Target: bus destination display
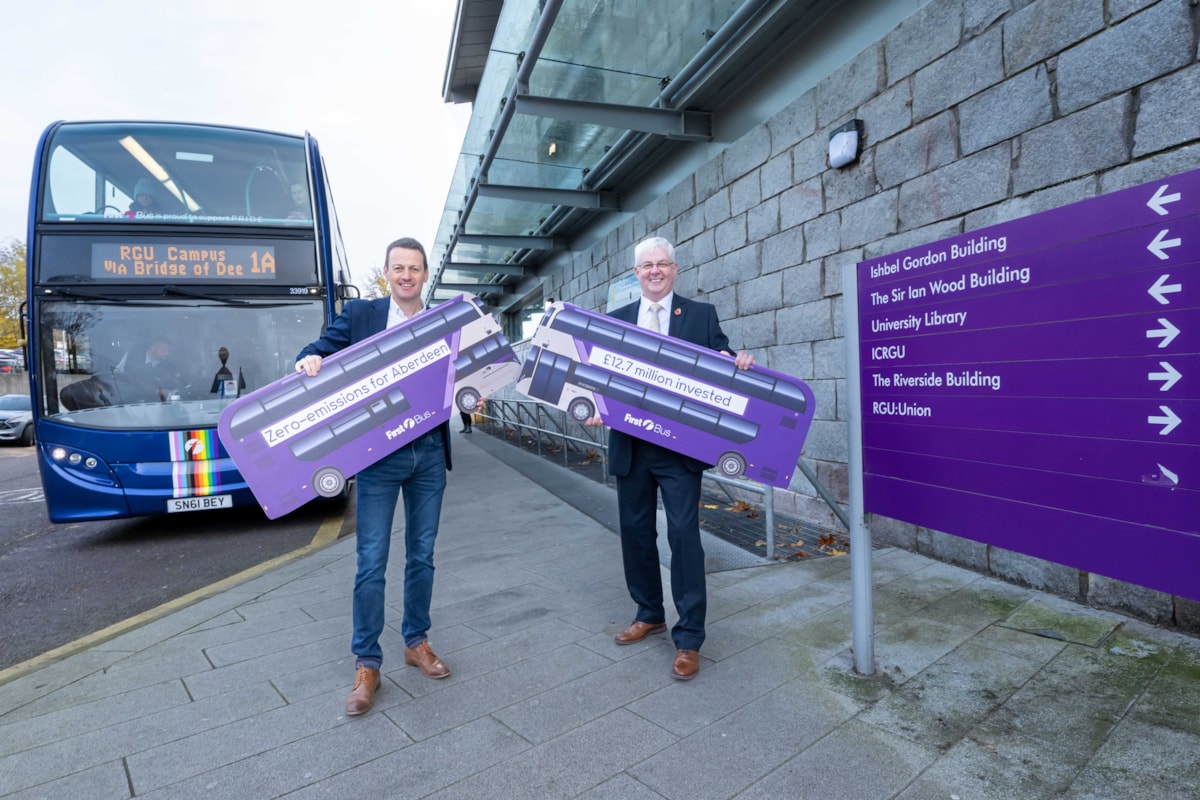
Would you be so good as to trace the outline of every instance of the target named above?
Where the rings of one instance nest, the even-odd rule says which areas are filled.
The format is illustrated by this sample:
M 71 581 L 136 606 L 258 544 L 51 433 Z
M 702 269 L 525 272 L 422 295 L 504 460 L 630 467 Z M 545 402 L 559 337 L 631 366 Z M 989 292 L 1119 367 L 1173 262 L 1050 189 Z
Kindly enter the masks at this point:
M 473 412 L 479 400 L 515 380 L 521 367 L 494 317 L 478 299 L 459 296 L 325 358 L 318 375 L 291 374 L 232 402 L 222 413 L 218 425 L 219 436 L 268 518 L 277 518 L 319 496 L 330 497 L 340 493 L 351 476 L 450 419 L 458 411 Z
M 1200 601 L 1195 565 L 1200 564 L 1200 427 L 1200 173 L 1197 169 L 858 264 L 865 509 L 871 512 Z
M 549 307 L 531 339 L 531 346 L 516 387 L 522 393 L 560 408 L 580 423 L 599 414 L 606 426 L 710 464 L 727 477 L 744 477 L 781 488 L 788 486 L 814 415 L 814 399 L 810 388 L 799 380 L 762 367 L 738 370 L 732 357 L 559 301 Z
M 276 274 L 275 247 L 189 241 L 185 244 L 141 241 L 143 242 L 97 243 L 92 245 L 91 277 L 95 279 L 144 278 L 149 281 L 180 279 L 217 281 L 272 280 Z

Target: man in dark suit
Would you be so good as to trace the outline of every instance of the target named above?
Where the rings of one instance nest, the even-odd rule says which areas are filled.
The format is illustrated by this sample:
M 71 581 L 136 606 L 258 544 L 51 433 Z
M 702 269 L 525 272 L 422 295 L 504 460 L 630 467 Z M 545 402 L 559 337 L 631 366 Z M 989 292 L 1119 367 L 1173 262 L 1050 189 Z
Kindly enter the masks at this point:
M 404 607 L 401 630 L 406 664 L 418 667 L 424 676 L 438 680 L 451 674 L 445 664 L 434 654 L 427 639 L 434 572 L 433 557 L 447 472 L 451 467 L 449 426 L 446 422 L 358 473 L 356 481 L 357 571 L 354 588 L 352 652 L 356 655 L 356 682 L 346 702 L 346 714 L 356 716 L 370 710 L 379 687 L 382 652 L 379 642 L 385 619 L 385 580 L 394 510 L 402 491 L 405 513 L 405 548 Z M 388 298 L 350 301 L 317 341 L 305 347 L 297 357 L 296 370 L 311 376 L 318 374 L 323 358 L 407 319 L 422 310 L 421 290 L 430 276 L 424 248 L 415 239 L 403 238 L 388 245 L 384 271 L 391 292 Z
M 148 338 L 144 351 L 136 350 L 129 353 L 118 366 L 125 388 L 120 394 L 125 402 L 164 402 L 181 389 L 182 377 L 171 357 L 171 340 L 166 334 L 156 333 Z
M 705 638 L 706 592 L 704 557 L 699 531 L 699 508 L 703 470 L 710 466 L 652 443 L 610 430 L 609 439 L 609 472 L 616 477 L 623 562 L 627 586 L 637 608 L 634 622 L 614 637 L 617 644 L 630 644 L 666 630 L 662 585 L 659 568 L 656 521 L 659 489 L 667 521 L 667 533 L 671 554 L 671 589 L 679 618 L 671 633 L 677 650 L 671 673 L 678 680 L 691 680 L 699 670 L 699 650 Z M 681 298 L 672 291 L 678 268 L 672 243 L 657 236 L 636 245 L 634 271 L 643 292 L 640 299 L 609 313 L 615 318 L 733 356 L 713 305 Z M 746 369 L 755 362 L 749 353 L 739 353 L 734 360 L 738 368 Z M 599 416 L 587 422 L 601 425 Z

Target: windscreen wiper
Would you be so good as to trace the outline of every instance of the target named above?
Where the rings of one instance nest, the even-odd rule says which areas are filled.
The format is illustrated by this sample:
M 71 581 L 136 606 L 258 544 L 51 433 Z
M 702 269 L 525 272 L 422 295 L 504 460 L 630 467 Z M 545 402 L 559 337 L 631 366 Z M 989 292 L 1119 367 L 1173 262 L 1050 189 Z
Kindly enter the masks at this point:
M 246 305 L 251 302 L 243 299 L 226 297 L 184 288 L 173 285 L 165 285 L 163 288 L 163 295 L 171 294 L 180 295 L 204 299 L 231 305 Z
M 55 286 L 45 291 L 65 296 L 83 299 L 90 299 L 101 300 L 118 303 L 126 302 L 128 298 L 120 297 L 115 297 L 96 292 L 82 292 L 63 286 Z

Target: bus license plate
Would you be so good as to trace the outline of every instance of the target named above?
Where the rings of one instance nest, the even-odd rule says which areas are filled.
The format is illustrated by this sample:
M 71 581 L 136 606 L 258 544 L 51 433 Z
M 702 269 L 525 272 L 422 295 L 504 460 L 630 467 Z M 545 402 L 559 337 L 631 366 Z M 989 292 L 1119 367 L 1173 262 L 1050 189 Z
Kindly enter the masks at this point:
M 198 511 L 232 507 L 231 495 L 225 494 L 223 495 L 203 496 L 180 498 L 171 498 L 167 500 L 167 513 Z

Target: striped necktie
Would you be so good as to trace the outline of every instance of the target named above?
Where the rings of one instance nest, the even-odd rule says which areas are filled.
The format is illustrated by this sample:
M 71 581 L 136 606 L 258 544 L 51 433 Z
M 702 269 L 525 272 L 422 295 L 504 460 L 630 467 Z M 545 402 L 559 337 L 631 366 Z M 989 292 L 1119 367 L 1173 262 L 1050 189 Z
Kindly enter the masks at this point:
M 660 322 L 658 314 L 661 309 L 661 305 L 654 303 L 649 306 L 647 319 L 648 323 L 646 327 L 655 332 L 661 332 Z

